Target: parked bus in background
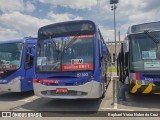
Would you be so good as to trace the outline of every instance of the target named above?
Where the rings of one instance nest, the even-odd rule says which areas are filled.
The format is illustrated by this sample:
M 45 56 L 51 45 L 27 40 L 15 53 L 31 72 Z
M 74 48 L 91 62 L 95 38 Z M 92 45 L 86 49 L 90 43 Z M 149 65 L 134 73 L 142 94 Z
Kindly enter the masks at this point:
M 33 90 L 33 84 L 34 66 L 35 65 L 34 62 L 35 50 L 37 39 L 35 38 L 25 38 L 23 39 L 17 40 L 13 40 L 1 41 L 0 44 L 0 91 L 13 92 L 24 92 L 28 91 Z
M 130 93 L 137 93 L 150 94 L 148 93 L 155 94 L 159 94 L 160 92 L 160 22 L 149 22 L 151 23 L 147 23 L 136 25 L 129 27 L 127 34 L 121 48 L 118 59 L 117 58 L 118 64 L 118 69 L 121 81 L 124 82 L 125 77 L 128 76 L 130 81 Z
M 37 50 L 36 71 L 36 77 L 34 80 L 34 91 L 37 96 L 53 98 L 67 99 L 90 98 L 103 98 L 105 94 L 106 88 L 107 82 L 108 84 L 109 79 L 107 79 L 106 69 L 107 65 L 106 61 L 108 52 L 106 45 L 99 29 L 95 23 L 91 21 L 87 20 L 81 20 L 79 21 L 71 21 L 48 25 L 43 27 L 39 29 L 38 34 Z

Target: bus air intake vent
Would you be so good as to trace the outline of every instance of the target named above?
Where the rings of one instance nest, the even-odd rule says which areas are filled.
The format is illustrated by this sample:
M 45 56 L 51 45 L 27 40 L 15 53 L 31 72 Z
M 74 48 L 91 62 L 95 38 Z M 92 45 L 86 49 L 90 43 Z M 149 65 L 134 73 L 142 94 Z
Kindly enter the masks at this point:
M 42 94 L 48 96 L 46 95 L 59 96 L 84 96 L 88 94 L 85 92 L 78 91 L 70 90 L 66 93 L 62 93 L 60 92 L 56 93 L 56 90 L 46 90 L 48 91 L 43 91 L 41 92 Z

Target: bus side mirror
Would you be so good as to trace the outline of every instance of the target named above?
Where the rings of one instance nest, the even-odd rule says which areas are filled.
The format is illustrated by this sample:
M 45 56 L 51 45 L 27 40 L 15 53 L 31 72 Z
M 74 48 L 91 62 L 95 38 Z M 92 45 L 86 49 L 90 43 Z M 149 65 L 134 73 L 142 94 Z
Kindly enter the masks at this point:
M 103 58 L 105 56 L 107 56 L 107 49 L 105 44 L 102 44 L 102 54 Z

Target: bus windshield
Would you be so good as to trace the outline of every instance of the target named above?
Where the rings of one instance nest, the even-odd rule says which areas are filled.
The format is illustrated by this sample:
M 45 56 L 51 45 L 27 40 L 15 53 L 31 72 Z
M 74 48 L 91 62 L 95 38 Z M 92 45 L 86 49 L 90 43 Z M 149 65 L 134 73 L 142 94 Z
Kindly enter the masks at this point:
M 4 71 L 9 70 L 15 70 L 19 68 L 21 64 L 22 50 L 23 43 L 17 42 L 19 43 L 8 43 L 0 44 L 0 69 L 2 70 L 6 70 Z
M 130 62 L 131 68 L 131 70 L 139 71 L 148 70 L 160 70 L 160 32 L 150 32 L 149 35 L 148 35 L 144 33 L 135 34 L 130 36 L 131 41 L 130 46 L 131 44 L 130 51 L 131 51 L 130 58 L 131 64 Z M 157 42 L 154 41 L 157 40 Z
M 37 72 L 51 72 L 70 71 L 74 71 L 89 70 L 93 70 L 93 59 L 94 39 L 94 34 L 74 34 L 76 35 L 72 35 L 63 37 L 55 37 L 47 39 L 42 39 L 38 41 L 37 60 Z

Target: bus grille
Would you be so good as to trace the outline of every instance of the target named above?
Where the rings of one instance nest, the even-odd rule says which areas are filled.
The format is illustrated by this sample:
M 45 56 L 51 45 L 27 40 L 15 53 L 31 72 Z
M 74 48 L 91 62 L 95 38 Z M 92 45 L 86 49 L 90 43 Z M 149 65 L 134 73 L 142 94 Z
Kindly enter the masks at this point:
M 56 90 L 46 90 L 48 91 L 44 91 L 40 92 L 44 95 L 48 95 L 59 96 L 84 96 L 88 94 L 86 92 L 82 92 L 78 91 L 70 90 L 66 93 L 59 93 L 61 92 L 56 93 Z

